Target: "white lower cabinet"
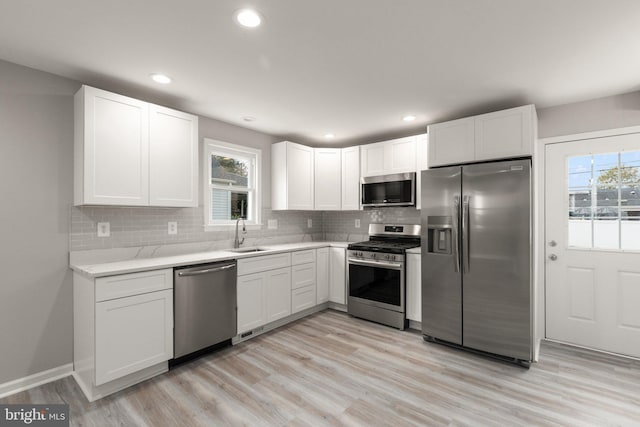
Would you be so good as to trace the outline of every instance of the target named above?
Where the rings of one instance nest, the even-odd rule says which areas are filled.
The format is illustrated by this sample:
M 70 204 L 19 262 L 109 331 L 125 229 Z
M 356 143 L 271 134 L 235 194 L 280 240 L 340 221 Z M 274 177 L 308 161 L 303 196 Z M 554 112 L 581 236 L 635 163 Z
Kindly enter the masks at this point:
M 95 316 L 96 376 L 96 385 L 100 385 L 172 358 L 173 354 L 173 290 L 160 291 L 97 303 Z
M 291 270 L 292 272 L 292 313 L 296 313 L 312 307 L 316 305 L 316 266 L 315 262 L 292 266 Z
M 337 247 L 330 247 L 330 259 L 329 263 L 330 267 L 329 271 L 330 278 L 329 301 L 339 304 L 346 304 L 346 249 Z
M 319 304 L 329 301 L 329 248 L 320 248 L 316 250 L 316 303 Z
M 237 332 L 241 333 L 260 326 L 266 323 L 266 309 L 265 305 L 266 293 L 266 275 L 262 273 L 257 273 L 238 277 L 237 284 Z
M 88 399 L 92 401 L 169 370 L 167 360 L 173 358 L 173 269 L 163 269 L 154 271 L 117 275 L 92 279 L 74 272 L 74 376 Z
M 291 257 L 289 253 L 242 259 L 238 260 L 237 301 L 238 308 L 237 313 L 237 333 L 241 334 L 268 323 L 285 317 L 291 314 L 291 272 L 290 263 Z M 257 269 L 263 269 L 267 271 L 253 272 Z M 275 269 L 268 265 L 280 267 Z M 249 274 L 241 274 L 245 272 L 252 272 Z
M 292 313 L 292 300 L 291 296 L 292 280 L 292 273 L 290 268 L 282 268 L 280 269 L 271 271 L 267 273 L 266 290 L 266 317 L 267 323 L 286 317 Z
M 422 322 L 421 313 L 422 304 L 421 291 L 421 255 L 419 254 L 408 253 L 406 260 L 406 318 L 417 322 Z

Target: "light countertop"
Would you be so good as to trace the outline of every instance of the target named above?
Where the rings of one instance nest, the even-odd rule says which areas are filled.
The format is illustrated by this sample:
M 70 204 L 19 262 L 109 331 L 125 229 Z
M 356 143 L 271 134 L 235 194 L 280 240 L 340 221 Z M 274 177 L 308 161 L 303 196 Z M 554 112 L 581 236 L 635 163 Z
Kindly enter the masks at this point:
M 348 242 L 299 242 L 297 243 L 290 243 L 258 246 L 263 250 L 258 252 L 240 253 L 232 252 L 232 249 L 219 250 L 189 253 L 176 255 L 127 259 L 105 262 L 88 262 L 83 260 L 73 261 L 78 257 L 71 256 L 70 266 L 73 271 L 93 278 L 128 273 L 206 263 L 233 259 L 237 259 L 310 249 L 326 247 L 338 247 L 347 248 Z

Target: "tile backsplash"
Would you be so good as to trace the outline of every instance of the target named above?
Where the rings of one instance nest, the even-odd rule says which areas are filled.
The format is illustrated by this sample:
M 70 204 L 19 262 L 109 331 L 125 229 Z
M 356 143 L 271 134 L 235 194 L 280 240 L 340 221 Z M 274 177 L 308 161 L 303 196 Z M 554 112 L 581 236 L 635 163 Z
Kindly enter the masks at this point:
M 113 207 L 93 206 L 73 207 L 70 214 L 70 251 L 168 245 L 190 243 L 216 242 L 219 248 L 232 247 L 235 233 L 235 229 L 219 231 L 204 231 L 204 212 L 202 207 L 194 208 Z M 263 226 L 258 230 L 248 228 L 244 246 L 250 246 L 255 244 L 278 243 L 323 239 L 322 220 L 322 212 L 304 211 L 273 211 L 269 209 L 263 209 L 262 216 Z M 97 223 L 108 222 L 110 226 L 110 237 L 97 237 Z M 172 235 L 168 234 L 168 222 L 177 222 L 177 234 Z M 270 231 L 266 225 L 268 220 L 277 220 L 278 228 Z M 312 219 L 312 227 L 308 228 L 308 219 Z
M 75 251 L 200 243 L 214 244 L 219 248 L 232 247 L 235 233 L 234 229 L 219 231 L 204 231 L 204 215 L 203 208 L 166 208 L 136 207 L 72 206 L 70 210 L 70 250 Z M 382 208 L 359 211 L 274 211 L 263 208 L 261 229 L 248 229 L 244 246 L 318 240 L 339 241 L 359 241 L 367 239 L 369 223 L 420 224 L 420 211 L 413 208 Z M 97 223 L 108 222 L 110 226 L 110 237 L 97 237 Z M 178 232 L 174 235 L 168 234 L 168 222 L 177 222 Z M 272 231 L 267 228 L 268 220 L 277 220 L 278 228 Z M 312 219 L 312 228 L 308 227 L 308 219 Z M 356 228 L 356 220 L 359 220 L 360 227 Z

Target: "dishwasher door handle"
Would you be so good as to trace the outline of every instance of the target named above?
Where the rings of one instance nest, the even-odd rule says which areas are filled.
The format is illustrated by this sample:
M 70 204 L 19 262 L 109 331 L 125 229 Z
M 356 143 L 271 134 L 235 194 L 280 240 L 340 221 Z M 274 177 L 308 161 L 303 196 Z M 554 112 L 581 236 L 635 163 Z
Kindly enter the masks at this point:
M 234 264 L 230 264 L 225 266 L 205 269 L 185 272 L 182 271 L 178 272 L 178 276 L 182 277 L 195 276 L 205 274 L 222 271 L 234 268 L 237 266 Z

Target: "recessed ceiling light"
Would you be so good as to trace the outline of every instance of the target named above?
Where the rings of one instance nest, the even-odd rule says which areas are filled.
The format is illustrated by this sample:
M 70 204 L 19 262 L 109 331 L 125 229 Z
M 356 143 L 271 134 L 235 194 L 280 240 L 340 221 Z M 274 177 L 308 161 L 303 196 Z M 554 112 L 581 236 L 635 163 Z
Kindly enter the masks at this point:
M 256 120 L 256 118 L 252 116 L 243 116 L 242 119 L 247 122 L 251 122 Z
M 414 115 L 407 115 L 403 117 L 402 120 L 406 122 L 410 122 L 416 120 L 416 116 Z
M 242 9 L 236 12 L 235 17 L 236 21 L 242 26 L 250 28 L 254 28 L 260 25 L 262 20 L 260 15 L 255 11 L 251 9 Z
M 155 73 L 150 75 L 151 79 L 158 83 L 163 84 L 167 84 L 171 83 L 172 79 L 164 74 Z
M 335 138 L 335 134 L 331 133 L 326 133 L 324 136 L 324 138 L 328 139 L 332 139 Z

